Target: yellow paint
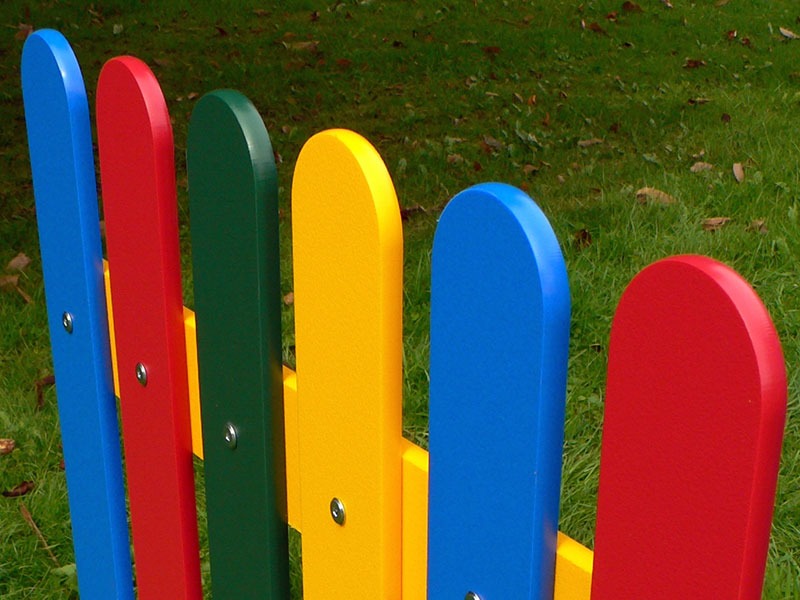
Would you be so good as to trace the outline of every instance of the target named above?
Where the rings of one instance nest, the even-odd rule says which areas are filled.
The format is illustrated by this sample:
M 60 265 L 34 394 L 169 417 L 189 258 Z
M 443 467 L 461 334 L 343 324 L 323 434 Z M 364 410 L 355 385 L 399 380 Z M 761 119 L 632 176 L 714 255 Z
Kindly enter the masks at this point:
M 403 440 L 402 521 L 402 600 L 426 600 L 428 504 L 428 473 L 429 461 L 427 452 L 409 441 Z
M 593 560 L 593 552 L 563 533 L 559 532 L 558 537 L 555 576 L 555 587 L 554 600 L 590 600 Z
M 304 146 L 297 161 L 292 188 L 295 330 L 297 353 L 297 387 L 303 553 L 304 597 L 308 600 L 347 598 L 351 600 L 400 600 L 401 594 L 402 288 L 402 231 L 397 200 L 390 176 L 376 150 L 362 137 L 347 130 L 331 130 L 315 135 Z M 328 508 L 333 497 L 342 500 L 347 515 L 344 525 L 336 524 Z
M 183 310 L 185 331 L 185 342 L 187 362 L 187 369 L 190 374 L 188 384 L 193 453 L 203 459 L 203 446 L 201 420 L 201 409 L 199 397 L 198 364 L 195 313 L 184 306 Z
M 284 401 L 286 478 L 288 521 L 289 525 L 298 531 L 302 531 L 300 488 L 300 463 L 298 434 L 297 381 L 296 374 L 285 365 L 283 369 Z
M 107 304 L 107 313 L 110 343 L 110 348 L 113 376 L 114 389 L 116 397 L 120 398 L 119 389 L 119 377 L 117 363 L 113 314 L 111 301 L 110 282 L 110 275 L 108 266 L 108 262 L 103 260 L 104 272 L 105 295 Z

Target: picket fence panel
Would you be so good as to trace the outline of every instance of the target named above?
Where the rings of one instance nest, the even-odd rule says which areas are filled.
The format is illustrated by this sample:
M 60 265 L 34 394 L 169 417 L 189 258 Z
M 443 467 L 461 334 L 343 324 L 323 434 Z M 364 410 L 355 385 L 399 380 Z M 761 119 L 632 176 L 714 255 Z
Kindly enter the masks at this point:
M 101 179 L 107 226 L 109 305 L 105 312 L 86 94 L 74 56 L 60 33 L 42 30 L 28 38 L 23 58 L 24 89 L 80 590 L 83 598 L 132 598 L 118 440 L 110 387 L 112 367 L 120 398 L 138 598 L 197 598 L 200 586 L 191 450 L 206 460 L 212 590 L 215 598 L 283 598 L 287 597 L 286 522 L 303 534 L 304 598 L 403 599 L 569 599 L 709 596 L 758 599 L 762 585 L 786 405 L 785 369 L 776 332 L 756 292 L 731 269 L 705 257 L 673 257 L 653 264 L 637 276 L 623 295 L 612 325 L 595 554 L 557 530 L 570 299 L 564 262 L 551 226 L 527 194 L 504 184 L 481 184 L 456 195 L 441 216 L 434 243 L 432 274 L 430 453 L 402 438 L 402 232 L 394 186 L 377 151 L 357 133 L 334 129 L 314 135 L 302 149 L 291 185 L 297 372 L 280 365 L 276 174 L 268 135 L 250 101 L 234 91 L 213 92 L 199 101 L 191 122 L 188 154 L 197 316 L 181 305 L 172 131 L 163 95 L 147 65 L 129 56 L 111 59 L 100 76 L 97 113 Z M 74 328 L 66 329 L 65 312 L 74 315 Z M 108 345 L 117 353 L 109 367 Z

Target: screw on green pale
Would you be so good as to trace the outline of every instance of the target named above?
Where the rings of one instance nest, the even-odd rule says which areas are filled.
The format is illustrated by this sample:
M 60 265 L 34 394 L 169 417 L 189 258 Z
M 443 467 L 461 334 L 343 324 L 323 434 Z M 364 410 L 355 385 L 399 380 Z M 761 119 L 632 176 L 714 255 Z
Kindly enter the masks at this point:
M 188 167 L 199 370 L 213 598 L 288 599 L 288 554 L 283 426 L 277 178 L 271 142 L 262 120 L 252 103 L 238 92 L 223 90 L 204 95 L 193 111 L 188 136 Z

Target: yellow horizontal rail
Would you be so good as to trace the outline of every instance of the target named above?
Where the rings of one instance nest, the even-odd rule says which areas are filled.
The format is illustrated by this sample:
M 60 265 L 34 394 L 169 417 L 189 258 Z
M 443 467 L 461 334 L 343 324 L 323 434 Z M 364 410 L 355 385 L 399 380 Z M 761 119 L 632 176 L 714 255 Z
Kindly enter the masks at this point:
M 404 439 L 402 455 L 402 600 L 426 600 L 427 543 L 428 451 Z M 297 384 L 297 376 L 290 368 L 283 367 L 288 519 L 289 525 L 302 533 L 301 494 L 299 464 Z M 559 531 L 557 549 L 554 600 L 590 600 L 593 552 Z M 198 376 L 195 314 L 184 306 L 184 317 L 193 448 L 195 455 L 202 459 L 203 453 Z M 115 391 L 119 395 L 112 308 L 109 300 L 108 313 Z M 106 297 L 110 299 L 108 266 L 106 262 L 105 267 Z

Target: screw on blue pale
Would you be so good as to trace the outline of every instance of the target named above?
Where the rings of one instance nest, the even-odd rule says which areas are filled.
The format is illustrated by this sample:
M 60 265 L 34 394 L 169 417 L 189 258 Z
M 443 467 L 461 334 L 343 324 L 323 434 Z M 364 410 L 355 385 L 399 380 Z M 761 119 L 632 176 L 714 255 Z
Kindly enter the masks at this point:
M 442 214 L 435 236 L 432 263 L 430 389 L 430 461 L 428 599 L 433 600 L 462 599 L 471 591 L 483 600 L 549 599 L 553 598 L 567 368 L 570 301 L 565 265 L 555 234 L 541 210 L 525 193 L 509 185 L 491 183 L 471 187 L 452 199 Z
M 57 31 L 41 30 L 27 37 L 22 56 L 22 82 L 51 341 L 79 587 L 82 600 L 133 599 L 133 584 L 115 398 L 113 390 L 94 164 L 88 102 L 79 65 L 66 39 Z

